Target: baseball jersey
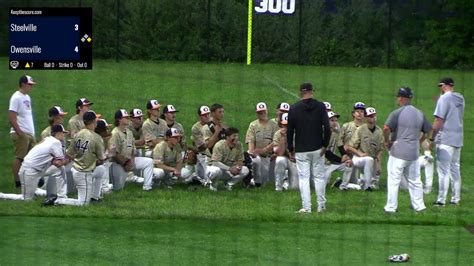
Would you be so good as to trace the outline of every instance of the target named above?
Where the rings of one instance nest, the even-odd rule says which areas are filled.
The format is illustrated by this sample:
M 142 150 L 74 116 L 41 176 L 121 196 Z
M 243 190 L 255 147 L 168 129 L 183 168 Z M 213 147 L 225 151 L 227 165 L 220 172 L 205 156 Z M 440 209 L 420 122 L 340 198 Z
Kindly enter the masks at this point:
M 168 124 L 168 128 L 176 128 L 182 135 L 180 143 L 182 147 L 185 147 L 186 143 L 186 138 L 184 128 L 181 123 L 175 122 L 174 121 L 173 125 L 169 126 Z
M 22 166 L 27 168 L 36 170 L 36 171 L 40 172 L 48 168 L 52 163 L 52 159 L 64 159 L 65 156 L 62 144 L 59 140 L 54 137 L 50 136 L 44 139 L 30 150 L 24 159 Z
M 261 124 L 258 119 L 250 123 L 249 127 L 246 134 L 246 143 L 254 143 L 256 148 L 263 148 L 267 146 L 272 143 L 274 134 L 279 130 L 278 124 L 274 120 L 270 120 L 265 124 Z M 268 155 L 270 154 L 265 154 Z
M 119 127 L 115 127 L 112 131 L 112 135 L 109 141 L 109 150 L 110 156 L 115 156 L 115 154 L 119 154 L 127 159 L 131 159 L 135 151 L 134 138 L 132 132 L 126 127 L 124 132 L 122 132 Z
M 342 140 L 341 136 L 340 138 L 340 132 L 342 132 L 338 130 L 334 131 L 332 129 L 331 134 L 328 147 L 327 146 L 327 150 L 333 153 L 333 154 L 337 154 L 339 151 L 339 147 L 343 145 Z M 331 161 L 326 158 L 325 161 L 326 164 L 331 164 Z
M 139 140 L 144 139 L 143 131 L 143 127 L 141 125 L 139 128 L 135 128 L 130 122 L 130 125 L 128 127 L 130 131 L 131 131 L 133 136 L 135 140 Z
M 76 114 L 69 119 L 68 124 L 68 130 L 72 132 L 78 132 L 84 128 L 85 128 L 85 125 L 82 118 L 78 115 L 80 114 Z
M 288 152 L 287 147 L 288 147 L 287 142 L 287 138 L 286 133 L 284 134 L 282 134 L 282 129 L 280 128 L 273 136 L 273 146 L 274 148 L 279 147 L 281 147 L 286 150 L 285 151 L 284 156 L 288 156 Z
M 24 94 L 19 91 L 17 91 L 11 96 L 9 106 L 9 111 L 14 111 L 17 115 L 17 122 L 20 129 L 25 133 L 30 135 L 35 136 L 35 131 L 32 112 L 31 99 L 28 94 Z M 15 133 L 15 129 L 11 126 L 10 133 Z
M 384 141 L 383 132 L 381 128 L 375 125 L 375 129 L 373 132 L 368 128 L 367 124 L 363 124 L 357 128 L 349 142 L 349 145 L 365 153 L 374 158 L 376 157 L 379 152 L 383 149 Z
M 150 141 L 157 139 L 159 140 L 163 140 L 168 129 L 168 127 L 165 120 L 158 118 L 158 121 L 154 121 L 149 118 L 143 123 L 143 124 L 142 128 L 145 141 L 147 143 Z
M 438 99 L 436 107 L 434 112 L 434 116 L 438 117 L 444 120 L 443 125 L 436 136 L 435 142 L 438 144 L 443 144 L 448 145 L 454 147 L 463 147 L 463 123 L 465 103 L 464 97 L 460 93 L 454 92 L 446 92 Z
M 173 148 L 170 148 L 167 142 L 163 141 L 156 145 L 153 151 L 153 157 L 154 161 L 158 161 L 168 166 L 172 167 L 176 167 L 177 163 L 181 161 L 182 160 L 181 149 L 179 145 L 177 145 Z
M 102 137 L 90 129 L 84 128 L 77 133 L 73 139 L 66 152 L 74 158 L 74 168 L 79 171 L 86 172 L 92 172 L 96 168 L 96 164 L 97 160 L 105 160 L 104 147 Z
M 220 162 L 230 167 L 238 164 L 244 161 L 244 157 L 243 148 L 242 144 L 240 142 L 232 149 L 227 145 L 226 140 L 220 140 L 214 145 L 213 152 L 211 157 L 210 164 L 213 162 Z
M 200 121 L 197 121 L 193 126 L 191 130 L 192 132 L 191 139 L 193 143 L 193 146 L 196 150 L 203 145 L 206 145 L 204 134 L 204 128 L 206 125 L 207 124 L 202 125 Z M 207 148 L 203 153 L 207 155 L 209 157 L 211 157 L 211 154 L 209 150 Z
M 417 160 L 419 155 L 419 142 L 420 132 L 428 133 L 431 129 L 431 126 L 421 111 L 411 105 L 405 105 L 390 113 L 385 124 L 392 130 L 392 138 L 393 144 L 390 149 L 390 155 L 400 159 L 411 161 Z
M 51 126 L 46 127 L 43 131 L 42 131 L 40 136 L 40 140 L 42 140 L 49 136 L 51 136 Z
M 345 123 L 344 123 L 339 132 L 340 142 L 344 143 L 343 144 L 343 145 L 348 143 L 351 140 L 352 136 L 355 132 L 359 126 L 353 121 Z

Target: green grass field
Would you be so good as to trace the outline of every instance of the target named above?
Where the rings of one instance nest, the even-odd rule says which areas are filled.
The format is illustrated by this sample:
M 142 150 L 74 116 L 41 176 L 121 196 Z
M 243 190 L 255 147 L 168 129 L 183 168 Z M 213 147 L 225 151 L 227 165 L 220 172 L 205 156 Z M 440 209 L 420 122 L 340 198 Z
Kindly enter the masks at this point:
M 311 81 L 316 89 L 316 98 L 331 102 L 335 111 L 341 114 L 341 123 L 349 120 L 353 102 L 362 101 L 377 109 L 379 127 L 396 106 L 394 95 L 400 85 L 410 86 L 415 92 L 414 104 L 431 120 L 435 104 L 432 97 L 438 94 L 437 81 L 444 76 L 453 76 L 457 88 L 466 97 L 465 124 L 465 146 L 462 152 L 462 205 L 436 209 L 431 207 L 435 193 L 425 196 L 427 210 L 419 215 L 410 211 L 407 191 L 399 194 L 399 212 L 388 216 L 382 211 L 386 200 L 386 189 L 371 193 L 351 191 L 344 193 L 331 189 L 327 190 L 327 212 L 322 214 L 298 215 L 294 213 L 301 205 L 298 191 L 275 193 L 271 185 L 262 188 L 249 190 L 237 187 L 233 192 L 221 191 L 214 193 L 203 188 L 191 190 L 182 185 L 170 190 L 159 189 L 145 194 L 138 185 L 129 184 L 124 191 L 105 196 L 104 203 L 81 208 L 68 207 L 40 208 L 41 199 L 31 202 L 0 201 L 0 265 L 23 264 L 216 264 L 266 264 L 377 265 L 384 264 L 388 255 L 407 252 L 412 256 L 412 262 L 418 265 L 473 265 L 474 236 L 462 227 L 474 223 L 474 182 L 471 177 L 474 173 L 473 130 L 473 110 L 470 102 L 473 97 L 474 76 L 472 71 L 375 69 L 312 67 L 281 65 L 260 65 L 181 63 L 134 61 L 115 62 L 96 60 L 92 71 L 30 71 L 38 84 L 31 94 L 37 134 L 47 125 L 47 110 L 55 104 L 69 112 L 67 119 L 74 113 L 74 102 L 82 96 L 94 102 L 93 108 L 111 122 L 116 109 L 138 107 L 144 109 L 146 101 L 154 98 L 165 104 L 173 104 L 179 111 L 178 118 L 189 134 L 191 126 L 197 119 L 196 110 L 202 104 L 223 103 L 226 113 L 225 122 L 240 129 L 242 139 L 249 123 L 255 119 L 254 107 L 257 102 L 265 101 L 272 110 L 281 101 L 296 102 L 299 83 Z M 0 192 L 15 192 L 11 171 L 12 145 L 8 135 L 9 126 L 6 114 L 0 117 L 0 133 L 4 140 L 0 144 L 2 159 L 0 165 Z M 24 72 L 1 70 L 0 75 L 0 107 L 7 111 L 9 97 L 17 88 L 18 78 Z M 387 179 L 383 167 L 382 184 Z M 8 65 L 4 57 L 0 63 Z

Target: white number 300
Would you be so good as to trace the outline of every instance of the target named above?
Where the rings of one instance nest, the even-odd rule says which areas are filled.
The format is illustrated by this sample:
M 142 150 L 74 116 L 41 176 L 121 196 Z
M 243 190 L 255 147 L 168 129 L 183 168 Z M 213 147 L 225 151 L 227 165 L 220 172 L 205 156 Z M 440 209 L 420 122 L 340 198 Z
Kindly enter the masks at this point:
M 255 11 L 258 13 L 265 13 L 267 12 L 275 14 L 282 12 L 285 14 L 293 14 L 295 10 L 295 1 L 297 0 L 260 0 L 259 6 L 255 6 Z

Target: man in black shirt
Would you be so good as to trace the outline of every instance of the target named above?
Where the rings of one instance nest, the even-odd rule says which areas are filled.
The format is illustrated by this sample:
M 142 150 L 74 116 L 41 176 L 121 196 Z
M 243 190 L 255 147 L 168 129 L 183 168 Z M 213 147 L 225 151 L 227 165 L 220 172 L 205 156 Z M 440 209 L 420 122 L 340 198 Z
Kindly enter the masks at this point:
M 311 194 L 309 180 L 313 180 L 316 191 L 318 207 L 318 212 L 323 212 L 325 209 L 326 198 L 325 197 L 325 180 L 324 175 L 325 171 L 324 162 L 324 154 L 329 143 L 331 131 L 325 105 L 312 97 L 314 93 L 312 84 L 308 83 L 304 83 L 300 86 L 301 100 L 290 107 L 288 121 L 287 140 L 290 157 L 296 159 L 299 181 L 299 187 L 302 200 L 302 208 L 297 212 L 302 213 L 311 213 Z

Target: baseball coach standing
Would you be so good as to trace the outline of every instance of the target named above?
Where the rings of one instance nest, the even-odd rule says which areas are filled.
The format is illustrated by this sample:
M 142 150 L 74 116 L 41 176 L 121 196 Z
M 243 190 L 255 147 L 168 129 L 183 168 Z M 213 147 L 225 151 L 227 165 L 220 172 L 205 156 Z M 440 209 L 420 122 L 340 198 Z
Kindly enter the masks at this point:
M 329 120 L 324 103 L 320 102 L 313 98 L 314 93 L 312 84 L 308 83 L 303 83 L 300 87 L 301 100 L 291 106 L 288 117 L 287 141 L 290 154 L 290 159 L 296 159 L 299 181 L 299 186 L 302 202 L 302 208 L 297 212 L 302 213 L 311 213 L 311 202 L 310 179 L 314 182 L 317 198 L 318 208 L 318 212 L 324 211 L 326 202 L 325 193 L 325 180 L 324 175 L 325 171 L 324 160 L 324 153 L 329 143 L 331 131 L 330 129 Z

